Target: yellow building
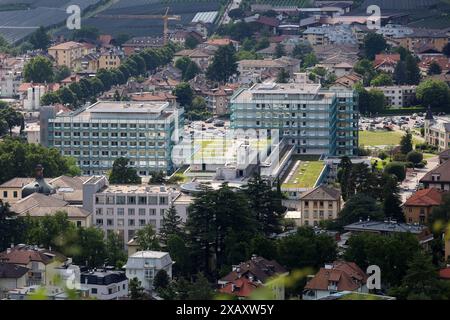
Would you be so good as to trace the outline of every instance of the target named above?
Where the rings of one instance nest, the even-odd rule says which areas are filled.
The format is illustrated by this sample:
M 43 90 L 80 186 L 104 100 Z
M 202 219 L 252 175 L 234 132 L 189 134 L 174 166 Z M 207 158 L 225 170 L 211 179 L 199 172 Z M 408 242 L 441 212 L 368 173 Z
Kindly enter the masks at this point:
M 34 180 L 34 178 L 14 178 L 0 185 L 0 200 L 5 203 L 13 204 L 22 199 L 22 188 Z
M 108 51 L 100 54 L 100 56 L 98 60 L 98 69 L 107 69 L 118 68 L 121 64 L 121 60 L 123 56 L 122 52 L 116 51 Z
M 74 68 L 75 61 L 80 58 L 83 57 L 83 53 L 85 49 L 83 45 L 77 42 L 70 41 L 66 42 L 50 47 L 48 50 L 49 55 L 53 57 L 55 61 L 57 66 L 62 66 L 64 65 L 70 68 Z
M 341 209 L 341 195 L 339 190 L 322 185 L 304 193 L 300 198 L 300 205 L 302 225 L 311 226 L 318 226 L 321 221 L 336 219 Z

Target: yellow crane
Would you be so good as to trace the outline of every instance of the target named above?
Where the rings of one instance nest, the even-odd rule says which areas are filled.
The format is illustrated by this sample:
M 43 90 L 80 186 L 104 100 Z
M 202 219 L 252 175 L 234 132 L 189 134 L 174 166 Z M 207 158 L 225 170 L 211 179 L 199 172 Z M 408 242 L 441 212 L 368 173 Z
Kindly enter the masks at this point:
M 164 23 L 164 27 L 163 34 L 164 44 L 168 44 L 169 36 L 168 21 L 180 21 L 182 16 L 178 15 L 170 15 L 168 14 L 169 10 L 168 6 L 164 15 L 104 15 L 100 14 L 95 17 L 110 19 L 135 19 L 139 20 L 156 19 L 162 19 Z

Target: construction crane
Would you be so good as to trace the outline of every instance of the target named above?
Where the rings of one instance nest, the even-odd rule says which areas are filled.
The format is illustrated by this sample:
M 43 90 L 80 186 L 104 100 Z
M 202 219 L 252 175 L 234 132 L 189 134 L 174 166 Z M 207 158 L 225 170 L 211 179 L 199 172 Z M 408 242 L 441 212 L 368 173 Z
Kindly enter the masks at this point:
M 168 14 L 169 10 L 168 6 L 164 15 L 104 15 L 100 14 L 95 16 L 99 18 L 114 19 L 134 19 L 138 20 L 157 19 L 162 19 L 164 23 L 163 38 L 165 46 L 168 43 L 169 37 L 168 21 L 180 21 L 182 16 L 178 15 L 170 15 Z

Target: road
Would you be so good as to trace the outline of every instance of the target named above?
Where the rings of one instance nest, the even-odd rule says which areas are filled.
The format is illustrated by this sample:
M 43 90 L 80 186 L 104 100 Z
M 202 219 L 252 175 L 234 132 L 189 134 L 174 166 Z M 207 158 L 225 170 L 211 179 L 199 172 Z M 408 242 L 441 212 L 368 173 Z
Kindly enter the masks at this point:
M 417 185 L 422 177 L 429 171 L 435 168 L 439 164 L 439 160 L 438 156 L 437 156 L 427 159 L 427 164 L 424 169 L 419 169 L 415 168 L 413 173 L 408 173 L 406 178 L 400 185 L 401 192 L 400 193 L 402 199 L 402 203 L 414 193 Z M 408 191 L 405 190 L 408 189 Z
M 229 23 L 230 21 L 231 23 L 231 19 L 228 15 L 229 11 L 239 8 L 240 5 L 242 0 L 232 0 L 229 5 L 225 10 L 224 14 L 221 21 L 219 25 L 224 25 Z

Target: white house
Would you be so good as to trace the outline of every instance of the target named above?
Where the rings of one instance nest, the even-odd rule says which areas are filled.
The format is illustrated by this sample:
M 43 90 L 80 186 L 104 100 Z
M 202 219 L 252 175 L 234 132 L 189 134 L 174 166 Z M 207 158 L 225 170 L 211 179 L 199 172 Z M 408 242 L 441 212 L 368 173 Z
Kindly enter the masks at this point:
M 141 285 L 145 290 L 150 291 L 153 289 L 153 280 L 156 274 L 161 270 L 165 270 L 170 278 L 172 278 L 172 266 L 174 263 L 170 257 L 169 253 L 165 252 L 153 251 L 138 251 L 129 257 L 127 263 L 124 267 L 126 270 L 126 277 L 130 280 L 136 277 L 141 283 Z
M 102 270 L 96 270 L 94 271 L 89 271 L 81 273 L 81 286 L 89 290 L 89 296 L 96 298 L 100 300 L 116 300 L 122 297 L 128 296 L 128 280 L 124 272 L 120 271 Z

